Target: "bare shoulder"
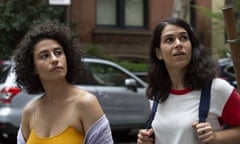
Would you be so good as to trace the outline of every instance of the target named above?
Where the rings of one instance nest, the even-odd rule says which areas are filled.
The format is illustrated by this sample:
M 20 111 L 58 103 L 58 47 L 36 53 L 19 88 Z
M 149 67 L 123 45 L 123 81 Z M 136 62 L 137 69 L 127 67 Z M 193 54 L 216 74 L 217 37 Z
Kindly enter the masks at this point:
M 23 111 L 23 115 L 31 115 L 35 106 L 36 100 L 31 100 L 31 101 L 27 103 L 28 104 L 24 107 Z
M 80 90 L 79 89 L 78 94 L 76 97 L 76 107 L 78 110 L 81 116 L 81 119 L 83 122 L 85 130 L 86 130 L 90 127 L 99 119 L 104 115 L 104 113 L 102 109 L 100 104 L 99 104 L 98 100 L 95 95 L 92 94 L 84 90 Z
M 97 100 L 95 95 L 85 90 L 81 89 L 79 89 L 77 93 L 77 98 L 78 102 L 83 103 L 81 104 L 88 103 L 90 102 L 90 103 L 96 100 Z
M 84 90 L 79 90 L 79 91 L 76 97 L 77 99 L 77 103 L 78 109 L 79 107 L 82 111 L 83 112 L 88 112 L 86 111 L 90 112 L 92 110 L 97 112 L 101 112 L 102 110 L 102 109 L 100 105 L 96 96 L 91 93 L 88 92 Z
M 36 104 L 36 100 L 33 100 L 31 101 L 25 106 L 23 110 L 21 123 L 22 131 L 24 138 L 27 139 L 29 135 L 31 128 L 31 121 L 33 113 L 34 108 Z

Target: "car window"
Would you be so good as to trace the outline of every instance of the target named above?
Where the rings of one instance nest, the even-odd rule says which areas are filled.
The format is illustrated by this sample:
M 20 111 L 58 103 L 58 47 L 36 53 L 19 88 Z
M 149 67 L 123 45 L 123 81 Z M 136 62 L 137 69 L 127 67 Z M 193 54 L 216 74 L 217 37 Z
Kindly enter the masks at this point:
M 90 63 L 89 65 L 89 69 L 91 70 L 93 77 L 95 80 L 99 85 L 110 86 L 124 86 L 125 84 L 125 80 L 126 78 L 130 78 L 131 77 L 122 71 L 116 68 L 109 65 L 102 64 L 96 63 Z
M 231 74 L 234 75 L 234 68 L 235 67 L 231 66 L 227 68 L 226 67 L 226 72 Z
M 11 66 L 9 65 L 0 65 L 0 83 L 4 83 L 11 68 Z
M 125 86 L 125 79 L 129 78 L 134 79 L 136 80 L 137 86 L 138 88 L 142 88 L 145 86 L 141 84 L 141 83 L 129 74 L 126 72 L 117 67 L 113 66 L 109 64 L 93 62 L 89 62 L 85 61 L 84 64 L 84 76 L 77 79 L 75 83 L 77 85 L 82 85 L 109 86 Z

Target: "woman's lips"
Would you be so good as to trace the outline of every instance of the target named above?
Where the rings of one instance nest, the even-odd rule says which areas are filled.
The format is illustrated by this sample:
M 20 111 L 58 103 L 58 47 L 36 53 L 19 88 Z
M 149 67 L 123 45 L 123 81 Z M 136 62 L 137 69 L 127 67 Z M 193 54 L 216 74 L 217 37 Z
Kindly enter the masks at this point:
M 184 55 L 186 54 L 182 52 L 178 52 L 172 55 L 175 56 L 179 56 Z

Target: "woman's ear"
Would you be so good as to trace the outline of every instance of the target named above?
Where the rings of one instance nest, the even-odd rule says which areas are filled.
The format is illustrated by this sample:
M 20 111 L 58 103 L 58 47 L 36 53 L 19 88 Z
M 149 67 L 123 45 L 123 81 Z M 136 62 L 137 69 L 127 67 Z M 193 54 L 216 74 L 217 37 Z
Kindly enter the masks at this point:
M 164 59 L 162 57 L 162 56 L 160 48 L 157 48 L 156 46 L 155 51 L 156 57 L 160 60 Z

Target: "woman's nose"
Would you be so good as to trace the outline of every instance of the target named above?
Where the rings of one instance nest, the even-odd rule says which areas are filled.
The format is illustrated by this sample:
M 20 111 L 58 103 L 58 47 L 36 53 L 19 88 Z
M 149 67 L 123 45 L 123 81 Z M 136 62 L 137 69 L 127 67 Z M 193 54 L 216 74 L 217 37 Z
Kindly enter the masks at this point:
M 177 37 L 175 40 L 175 47 L 177 48 L 181 47 L 181 43 L 182 45 L 181 41 L 181 39 L 180 41 Z
M 175 42 L 176 44 L 180 44 L 181 42 L 178 37 L 177 39 L 176 37 Z
M 51 53 L 51 59 L 52 63 L 54 63 L 58 62 L 58 57 L 53 53 Z

